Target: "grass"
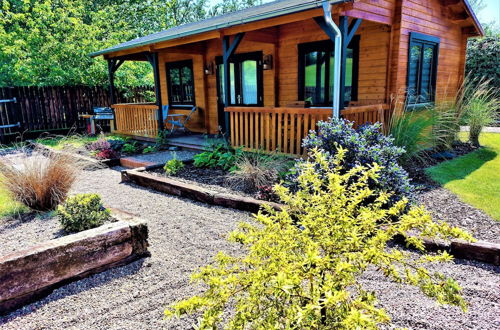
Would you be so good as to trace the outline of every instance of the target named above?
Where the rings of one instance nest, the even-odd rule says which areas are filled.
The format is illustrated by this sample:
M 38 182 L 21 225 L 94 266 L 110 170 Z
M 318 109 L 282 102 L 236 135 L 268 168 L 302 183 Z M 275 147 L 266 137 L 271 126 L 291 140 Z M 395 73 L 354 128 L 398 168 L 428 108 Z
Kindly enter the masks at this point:
M 0 179 L 0 219 L 4 217 L 11 216 L 17 214 L 23 213 L 28 211 L 28 208 L 17 202 L 13 200 L 11 196 L 7 190 L 3 186 L 1 178 Z
M 73 135 L 66 137 L 60 137 L 40 138 L 35 141 L 39 143 L 57 150 L 61 150 L 68 146 L 78 148 L 85 146 L 87 143 L 96 141 L 98 138 L 97 136 L 95 137 L 75 135 Z
M 482 210 L 488 214 L 493 218 L 500 221 L 500 134 L 490 133 L 483 133 L 480 139 L 480 143 L 485 147 L 461 157 L 448 161 L 427 169 L 427 172 L 433 180 L 459 196 L 461 200 L 473 206 Z

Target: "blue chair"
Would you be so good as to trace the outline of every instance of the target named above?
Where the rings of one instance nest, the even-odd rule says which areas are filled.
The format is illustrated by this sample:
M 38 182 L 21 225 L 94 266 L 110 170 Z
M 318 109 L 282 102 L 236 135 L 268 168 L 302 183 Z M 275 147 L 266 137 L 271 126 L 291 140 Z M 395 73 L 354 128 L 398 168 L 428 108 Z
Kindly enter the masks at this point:
M 170 132 L 171 135 L 176 129 L 176 126 L 180 129 L 186 132 L 188 131 L 186 126 L 187 124 L 194 112 L 196 112 L 198 108 L 195 105 L 188 114 L 169 114 L 170 107 L 170 105 L 163 106 L 163 118 L 164 122 L 172 125 Z

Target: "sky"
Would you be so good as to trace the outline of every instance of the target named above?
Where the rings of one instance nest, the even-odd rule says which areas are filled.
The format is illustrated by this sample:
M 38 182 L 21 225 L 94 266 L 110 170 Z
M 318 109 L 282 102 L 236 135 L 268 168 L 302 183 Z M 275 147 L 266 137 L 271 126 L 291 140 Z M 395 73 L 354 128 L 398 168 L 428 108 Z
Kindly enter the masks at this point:
M 498 27 L 500 24 L 500 0 L 484 0 L 484 2 L 486 6 L 483 10 L 476 14 L 481 22 L 489 23 L 494 22 L 495 22 Z

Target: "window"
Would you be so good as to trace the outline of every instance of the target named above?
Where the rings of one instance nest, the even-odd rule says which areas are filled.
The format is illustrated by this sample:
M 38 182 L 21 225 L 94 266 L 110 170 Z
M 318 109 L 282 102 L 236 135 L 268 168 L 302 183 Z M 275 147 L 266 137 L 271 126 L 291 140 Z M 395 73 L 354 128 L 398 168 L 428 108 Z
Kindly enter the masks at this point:
M 408 89 L 408 101 L 408 105 L 429 103 L 435 100 L 436 79 L 439 44 L 439 38 L 412 32 L 410 35 L 408 73 L 407 83 Z
M 238 54 L 231 57 L 229 61 L 230 75 L 230 106 L 263 106 L 263 100 L 262 67 L 262 52 L 255 53 Z M 217 58 L 218 69 L 217 71 L 218 89 L 218 93 L 221 103 L 225 101 L 224 78 L 224 67 L 222 62 L 222 58 Z
M 334 44 L 329 40 L 325 41 L 303 44 L 299 45 L 299 99 L 307 102 L 308 105 L 315 106 L 331 106 L 333 101 Z M 358 65 L 359 65 L 359 36 L 355 36 L 347 48 L 346 61 L 346 67 L 345 88 L 344 101 L 346 105 L 351 101 L 357 100 Z
M 193 69 L 192 60 L 185 61 L 168 63 L 167 62 L 166 66 L 168 90 L 169 104 L 175 106 L 195 106 L 194 87 Z

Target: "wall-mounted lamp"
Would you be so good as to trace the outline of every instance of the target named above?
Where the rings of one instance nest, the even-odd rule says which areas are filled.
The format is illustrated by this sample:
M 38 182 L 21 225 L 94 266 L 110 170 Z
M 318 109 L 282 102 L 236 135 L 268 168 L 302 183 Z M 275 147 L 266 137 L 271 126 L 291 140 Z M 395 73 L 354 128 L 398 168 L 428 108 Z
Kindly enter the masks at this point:
M 273 64 L 273 59 L 272 55 L 265 55 L 263 58 L 263 70 L 272 70 Z
M 204 68 L 204 71 L 205 75 L 212 75 L 214 72 L 213 64 L 211 62 L 207 64 L 206 64 Z

